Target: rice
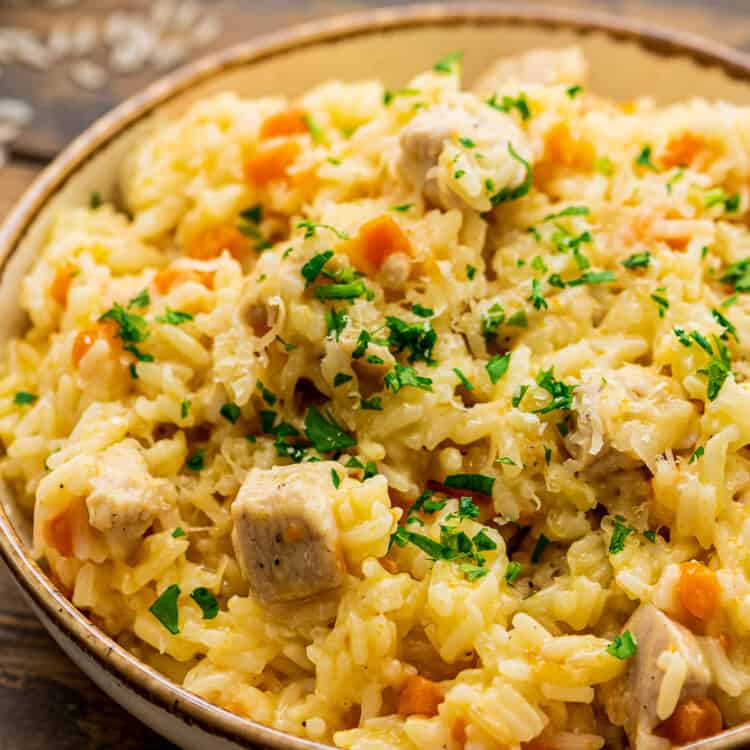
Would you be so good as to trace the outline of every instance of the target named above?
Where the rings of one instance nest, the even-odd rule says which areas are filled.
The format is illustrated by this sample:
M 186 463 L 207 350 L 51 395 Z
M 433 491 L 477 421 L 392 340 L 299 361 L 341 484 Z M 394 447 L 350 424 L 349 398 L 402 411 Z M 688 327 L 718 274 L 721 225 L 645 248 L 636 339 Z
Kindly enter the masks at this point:
M 502 63 L 481 79 L 479 94 L 460 89 L 460 58 L 451 55 L 393 92 L 375 81 L 323 83 L 296 101 L 217 94 L 155 129 L 120 166 L 121 205 L 100 201 L 59 212 L 21 294 L 30 329 L 8 345 L 0 383 L 0 473 L 34 523 L 34 551 L 74 603 L 141 659 L 215 704 L 288 733 L 358 750 L 525 747 L 577 750 L 685 742 L 740 723 L 750 715 L 750 582 L 746 571 L 750 486 L 749 259 L 750 109 L 696 99 L 659 109 L 648 99 L 618 104 L 586 92 L 581 52 L 563 49 Z M 305 514 L 313 497 L 321 501 L 309 522 L 335 550 L 336 582 L 318 581 L 314 594 L 266 599 L 257 584 L 263 544 L 246 545 L 246 535 L 269 521 L 251 505 L 267 477 L 281 477 L 266 516 Z M 209 38 L 217 30 L 196 25 L 197 5 L 161 2 L 152 9 L 155 28 L 173 23 Z M 129 33 L 124 15 L 104 30 L 112 45 Z M 320 570 L 308 562 L 300 585 L 310 587 Z M 184 52 L 176 42 L 161 52 L 176 59 Z M 13 102 L 3 104 L 10 117 L 25 114 Z M 289 487 L 306 476 L 298 497 Z

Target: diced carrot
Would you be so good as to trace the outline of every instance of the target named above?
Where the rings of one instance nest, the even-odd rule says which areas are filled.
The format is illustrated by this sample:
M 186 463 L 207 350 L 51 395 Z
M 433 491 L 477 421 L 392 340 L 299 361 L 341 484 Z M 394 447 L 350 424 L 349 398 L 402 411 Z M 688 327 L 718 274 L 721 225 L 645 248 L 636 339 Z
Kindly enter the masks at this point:
M 567 123 L 561 122 L 553 126 L 547 133 L 545 143 L 545 148 L 543 161 L 556 165 L 560 165 L 588 171 L 592 169 L 596 158 L 596 153 L 592 144 L 582 138 L 572 135 Z
M 386 215 L 382 215 L 363 224 L 354 240 L 348 244 L 346 249 L 354 266 L 365 274 L 377 273 L 388 256 L 394 253 L 412 254 L 411 242 L 405 232 L 393 217 Z
M 701 136 L 689 132 L 685 132 L 671 139 L 667 144 L 663 153 L 660 158 L 661 166 L 666 169 L 681 166 L 685 166 L 690 165 L 699 152 L 709 147 L 707 141 Z
M 296 160 L 301 150 L 299 145 L 294 141 L 289 140 L 278 143 L 262 143 L 247 159 L 244 166 L 244 172 L 247 180 L 257 185 L 263 185 L 278 180 L 284 180 L 288 178 L 288 169 Z
M 685 610 L 698 619 L 705 621 L 710 619 L 716 611 L 719 595 L 719 584 L 715 573 L 704 565 L 696 561 L 689 561 L 681 565 L 681 573 L 678 585 L 678 590 L 681 603 Z
M 73 279 L 78 270 L 77 266 L 71 263 L 64 263 L 57 269 L 56 274 L 49 290 L 51 297 L 62 307 L 66 307 L 68 294 Z
M 44 537 L 48 544 L 64 557 L 72 557 L 75 531 L 88 522 L 88 516 L 85 504 L 82 500 L 75 500 L 57 516 L 46 522 L 44 529 Z
M 403 716 L 408 716 L 416 714 L 430 717 L 438 714 L 438 707 L 445 698 L 439 684 L 415 674 L 407 678 L 400 692 L 398 702 L 398 713 Z
M 625 100 L 617 103 L 618 109 L 624 114 L 632 114 L 637 110 L 638 102 L 634 100 Z
M 213 272 L 207 272 L 199 271 L 192 269 L 178 269 L 169 267 L 159 270 L 155 275 L 153 281 L 155 287 L 160 294 L 165 295 L 174 287 L 189 281 L 193 281 L 202 284 L 208 288 L 213 288 Z
M 262 123 L 259 134 L 259 139 L 263 140 L 278 137 L 288 136 L 307 133 L 309 130 L 307 122 L 307 113 L 302 108 L 290 108 L 270 116 Z
M 720 710 L 714 701 L 709 698 L 691 698 L 679 703 L 672 716 L 661 725 L 660 730 L 674 745 L 681 745 L 715 735 L 722 730 L 723 722 Z
M 116 335 L 119 331 L 119 326 L 113 321 L 107 320 L 98 322 L 90 328 L 80 331 L 75 338 L 72 349 L 72 362 L 74 367 L 78 367 L 83 358 L 98 340 L 106 340 L 110 349 L 110 353 L 114 356 L 119 355 L 122 350 L 122 340 Z
M 247 238 L 233 225 L 221 224 L 202 231 L 189 242 L 185 253 L 190 257 L 201 260 L 207 260 L 219 257 L 226 250 L 235 258 L 240 259 L 245 255 L 250 246 Z
M 398 573 L 399 571 L 398 563 L 390 557 L 386 556 L 378 559 L 383 568 L 388 572 L 392 574 Z
M 464 717 L 458 716 L 454 722 L 451 729 L 451 734 L 454 740 L 462 747 L 466 744 L 467 738 L 466 728 L 468 723 Z

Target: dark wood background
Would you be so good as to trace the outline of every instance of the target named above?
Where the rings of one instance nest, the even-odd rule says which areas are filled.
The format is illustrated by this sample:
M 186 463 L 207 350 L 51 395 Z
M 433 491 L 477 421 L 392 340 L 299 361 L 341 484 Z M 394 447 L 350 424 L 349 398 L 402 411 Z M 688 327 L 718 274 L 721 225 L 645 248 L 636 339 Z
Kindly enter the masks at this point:
M 172 747 L 109 700 L 67 659 L 30 612 L 2 563 L 0 563 L 0 750 L 168 750 Z M 0 76 L 0 97 L 20 97 L 32 103 L 36 118 L 15 145 L 10 162 L 0 170 L 0 221 L 43 165 L 91 121 L 156 76 L 153 72 L 117 77 L 97 93 L 85 92 L 71 84 L 67 72 L 55 66 L 44 73 L 6 64 Z M 575 0 L 571 2 L 547 1 L 549 5 L 596 9 L 642 18 L 704 35 L 750 52 L 750 0 Z M 206 7 L 223 18 L 224 30 L 214 47 L 223 46 L 297 22 L 378 5 L 399 5 L 397 0 L 225 0 L 203 0 Z M 21 26 L 47 31 L 56 19 L 103 15 L 116 8 L 148 8 L 151 0 L 82 0 L 67 10 L 50 10 L 37 0 L 0 0 L 0 27 Z M 525 4 L 534 0 L 515 0 Z

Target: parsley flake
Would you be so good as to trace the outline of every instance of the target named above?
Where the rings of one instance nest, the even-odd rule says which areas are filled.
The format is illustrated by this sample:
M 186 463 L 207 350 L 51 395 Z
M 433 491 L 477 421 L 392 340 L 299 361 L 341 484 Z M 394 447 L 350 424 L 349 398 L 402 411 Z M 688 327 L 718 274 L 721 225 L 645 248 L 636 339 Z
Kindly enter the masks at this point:
M 508 369 L 511 357 L 511 353 L 507 353 L 503 355 L 495 355 L 486 363 L 485 368 L 493 385 L 497 383 L 501 379 Z
M 384 380 L 386 387 L 391 389 L 395 395 L 404 387 L 411 386 L 427 391 L 432 391 L 432 379 L 426 377 L 418 376 L 414 368 L 402 365 L 397 363 L 393 369 L 385 375 Z
M 231 423 L 235 425 L 241 414 L 240 408 L 237 404 L 229 402 L 222 405 L 220 409 L 220 414 Z
M 652 147 L 649 145 L 644 145 L 634 160 L 635 164 L 653 171 L 659 171 L 652 160 Z
M 445 477 L 444 485 L 447 487 L 472 491 L 488 496 L 492 496 L 492 491 L 495 481 L 494 477 L 478 474 L 456 474 Z
M 155 317 L 157 321 L 166 324 L 178 326 L 186 322 L 194 320 L 194 316 L 190 313 L 171 309 L 172 308 L 167 307 L 164 315 Z
M 490 201 L 493 206 L 509 201 L 513 201 L 525 196 L 530 190 L 533 178 L 533 172 L 529 163 L 517 153 L 512 144 L 508 141 L 508 150 L 511 157 L 521 164 L 525 170 L 525 176 L 521 184 L 513 188 L 505 187 L 495 194 L 490 196 Z
M 463 52 L 459 51 L 454 51 L 441 58 L 434 64 L 433 69 L 436 72 L 443 74 L 452 74 L 457 73 L 460 69 L 460 64 L 463 57 Z
M 629 630 L 625 630 L 622 634 L 616 636 L 614 640 L 608 645 L 606 650 L 608 654 L 620 660 L 624 660 L 633 657 L 637 650 L 637 643 L 635 638 Z
M 204 467 L 204 449 L 198 449 L 187 458 L 186 462 L 186 466 L 189 470 L 197 472 L 202 470 Z
M 645 252 L 635 253 L 631 255 L 621 263 L 627 269 L 645 268 L 649 266 L 652 257 L 650 252 L 646 251 Z
M 28 405 L 33 403 L 38 400 L 38 396 L 32 393 L 25 391 L 19 391 L 14 394 L 13 400 L 14 405 Z
M 308 287 L 319 275 L 326 263 L 332 258 L 334 254 L 332 250 L 327 251 L 316 254 L 301 267 L 301 274 L 306 280 L 305 286 Z
M 310 406 L 305 414 L 304 423 L 304 431 L 305 435 L 317 451 L 323 453 L 333 451 L 342 450 L 356 445 L 356 440 L 332 419 L 326 419 L 315 406 Z
M 474 387 L 471 383 L 459 368 L 453 368 L 453 372 L 455 373 L 459 380 L 462 386 L 468 391 L 473 391 Z
M 198 605 L 202 611 L 204 620 L 210 620 L 216 618 L 220 609 L 219 604 L 214 594 L 205 587 L 198 587 L 189 595 Z
M 180 633 L 179 624 L 178 601 L 181 591 L 180 587 L 176 584 L 172 584 L 164 590 L 160 596 L 154 601 L 149 610 L 171 634 L 176 635 Z
M 614 517 L 614 524 L 611 538 L 609 546 L 609 550 L 610 554 L 615 554 L 624 550 L 625 546 L 625 541 L 630 534 L 634 531 L 634 529 L 624 524 L 625 518 L 619 515 Z
M 522 569 L 522 564 L 514 561 L 510 561 L 507 566 L 504 576 L 505 581 L 510 585 L 512 585 L 520 573 Z

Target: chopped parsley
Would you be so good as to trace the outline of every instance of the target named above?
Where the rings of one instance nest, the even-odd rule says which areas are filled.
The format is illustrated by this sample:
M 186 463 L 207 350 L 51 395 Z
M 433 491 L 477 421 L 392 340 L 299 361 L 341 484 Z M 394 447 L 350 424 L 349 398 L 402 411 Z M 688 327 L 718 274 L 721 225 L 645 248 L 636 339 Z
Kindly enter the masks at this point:
M 615 554 L 624 550 L 625 545 L 625 541 L 630 534 L 635 530 L 624 523 L 625 520 L 623 516 L 617 515 L 614 519 L 614 525 L 612 530 L 612 534 L 609 546 L 609 550 L 610 554 Z
M 390 104 L 396 96 L 415 96 L 420 93 L 420 89 L 410 88 L 405 88 L 400 90 L 394 91 L 388 90 L 384 91 L 383 100 L 384 106 L 389 106 Z
M 407 204 L 402 204 L 391 206 L 391 210 L 396 212 L 403 213 L 407 212 L 413 208 L 414 204 L 412 203 L 405 203 Z
M 624 660 L 633 657 L 637 650 L 637 643 L 635 638 L 629 630 L 625 630 L 622 634 L 616 636 L 614 640 L 608 645 L 606 650 L 608 654 L 620 660 Z
M 566 94 L 570 99 L 574 99 L 577 95 L 583 91 L 582 87 L 579 85 L 573 85 L 566 88 Z
M 472 281 L 475 277 L 477 270 L 473 265 L 467 264 L 466 267 L 466 272 L 467 278 Z
M 212 592 L 205 587 L 197 587 L 189 596 L 198 604 L 202 611 L 204 620 L 210 620 L 216 618 L 220 610 L 218 601 Z
M 511 458 L 506 456 L 502 456 L 495 459 L 496 464 L 504 465 L 517 466 L 516 462 Z
M 507 325 L 512 327 L 527 328 L 528 326 L 528 320 L 526 312 L 523 310 L 519 310 L 511 315 L 507 320 Z
M 545 463 L 548 467 L 550 465 L 552 453 L 552 449 L 546 446 L 545 445 L 544 450 Z
M 89 198 L 89 206 L 91 210 L 96 210 L 101 207 L 102 202 L 100 194 L 98 191 L 92 191 Z
M 487 568 L 469 563 L 463 563 L 459 565 L 459 570 L 465 575 L 467 580 L 471 582 L 485 576 L 488 572 Z
M 530 301 L 536 310 L 548 309 L 548 304 L 541 291 L 541 285 L 539 279 L 532 279 L 532 287 L 531 294 L 526 301 Z
M 369 399 L 361 399 L 360 404 L 360 409 L 365 410 L 382 411 L 381 398 L 376 396 Z
M 614 166 L 611 160 L 607 157 L 597 157 L 594 162 L 594 170 L 598 173 L 608 177 L 612 176 L 614 173 Z
M 172 308 L 167 307 L 164 315 L 155 317 L 157 321 L 163 323 L 178 326 L 186 322 L 194 320 L 194 316 L 190 313 L 171 309 Z
M 299 222 L 296 226 L 297 229 L 303 228 L 305 229 L 304 238 L 307 239 L 317 236 L 317 229 L 325 229 L 336 235 L 339 239 L 344 240 L 349 239 L 349 235 L 346 232 L 339 230 L 331 225 L 316 222 L 308 219 Z
M 117 324 L 118 328 L 117 336 L 127 342 L 138 343 L 143 341 L 148 337 L 147 322 L 142 316 L 132 313 L 127 312 L 120 304 L 115 303 L 112 308 L 104 313 L 99 319 L 100 321 L 111 320 Z
M 693 453 L 690 458 L 688 462 L 689 464 L 693 464 L 703 456 L 705 452 L 705 448 L 703 446 L 699 446 Z
M 482 335 L 486 338 L 490 338 L 496 335 L 499 328 L 505 319 L 505 313 L 503 307 L 498 303 L 494 303 L 481 315 L 481 329 Z
M 731 335 L 734 338 L 736 342 L 739 342 L 738 334 L 735 326 L 718 310 L 714 308 L 711 312 L 715 320 L 725 329 L 721 336 L 722 339 L 727 340 L 727 335 Z
M 452 74 L 458 72 L 460 69 L 460 64 L 463 57 L 463 52 L 459 51 L 454 51 L 441 58 L 434 64 L 433 69 L 436 72 L 443 74 Z
M 478 474 L 456 474 L 445 477 L 444 485 L 447 487 L 472 491 L 488 496 L 492 496 L 492 491 L 495 481 L 494 477 Z
M 738 192 L 728 197 L 723 188 L 714 188 L 706 192 L 704 205 L 707 210 L 717 205 L 723 205 L 725 212 L 733 213 L 738 211 L 740 203 L 740 196 Z
M 508 141 L 508 150 L 511 157 L 520 163 L 525 168 L 525 177 L 521 184 L 513 188 L 506 186 L 496 193 L 490 196 L 490 201 L 493 206 L 509 201 L 514 201 L 528 194 L 532 184 L 533 174 L 530 164 L 517 153 L 512 144 Z
M 128 370 L 130 375 L 132 379 L 139 379 L 139 377 L 137 371 L 136 364 L 134 363 L 130 363 L 128 367 Z
M 302 266 L 301 271 L 302 276 L 306 279 L 306 287 L 313 283 L 320 273 L 327 262 L 332 258 L 334 254 L 332 250 L 327 251 L 316 254 Z
M 539 409 L 534 410 L 534 413 L 545 414 L 557 410 L 568 410 L 572 409 L 573 401 L 573 393 L 576 386 L 571 386 L 560 380 L 557 380 L 554 376 L 553 367 L 539 372 L 536 380 L 537 384 L 549 393 L 553 399 L 545 406 Z
M 453 368 L 453 372 L 455 373 L 461 384 L 467 391 L 473 391 L 474 387 L 468 379 L 464 374 L 459 368 Z
M 684 168 L 679 167 L 676 172 L 667 182 L 665 187 L 668 194 L 671 194 L 674 186 L 676 184 L 684 177 Z
M 645 531 L 644 530 L 643 535 L 649 542 L 654 543 L 655 543 L 657 534 L 654 530 L 649 529 Z
M 535 564 L 539 563 L 541 559 L 543 553 L 545 549 L 549 543 L 549 539 L 543 534 L 541 534 L 538 539 L 532 552 L 531 558 L 531 562 Z
M 333 383 L 334 387 L 338 387 L 352 380 L 353 376 L 347 374 L 342 372 L 338 372 L 334 377 Z
M 518 408 L 524 396 L 529 389 L 529 385 L 525 384 L 520 386 L 518 393 L 511 398 L 511 403 L 514 408 Z
M 335 469 L 331 468 L 331 476 L 333 485 L 336 490 L 340 487 L 340 478 L 338 474 Z
M 411 312 L 419 317 L 428 318 L 434 315 L 434 310 L 423 306 L 420 304 L 416 303 L 411 306 Z
M 204 467 L 204 449 L 197 449 L 186 459 L 186 465 L 189 470 L 197 472 L 202 470 Z
M 324 132 L 314 119 L 311 114 L 307 113 L 304 116 L 304 120 L 312 139 L 316 143 L 321 144 L 326 142 L 326 138 Z
M 686 334 L 685 330 L 679 327 L 674 327 L 673 332 L 677 338 L 680 343 L 684 346 L 688 348 L 692 346 L 692 342 L 689 336 Z
M 421 360 L 429 363 L 433 363 L 432 354 L 437 338 L 437 334 L 428 320 L 414 324 L 410 324 L 394 316 L 386 316 L 386 325 L 389 330 L 388 345 L 398 353 L 409 350 L 408 362 L 413 362 Z
M 326 310 L 325 317 L 328 337 L 332 335 L 336 341 L 339 341 L 340 335 L 346 327 L 349 319 L 345 312 L 339 312 L 333 307 Z
M 476 147 L 476 143 L 471 139 L 467 137 L 458 137 L 458 141 L 462 147 L 469 149 L 472 149 Z
M 507 566 L 504 576 L 505 581 L 509 584 L 512 585 L 520 573 L 522 569 L 522 564 L 514 561 L 510 561 Z
M 304 423 L 304 431 L 305 435 L 317 451 L 322 453 L 340 450 L 356 445 L 356 440 L 332 419 L 326 419 L 315 406 L 310 406 L 305 414 Z
M 171 634 L 176 635 L 180 633 L 179 624 L 178 601 L 181 591 L 180 587 L 176 584 L 172 584 L 164 590 L 160 596 L 154 601 L 149 610 Z
M 360 278 L 353 281 L 347 282 L 339 282 L 317 287 L 314 290 L 314 296 L 319 299 L 323 300 L 330 299 L 354 299 L 362 296 L 368 293 L 364 283 Z
M 176 527 L 171 534 L 172 538 L 178 538 L 186 536 L 186 534 L 184 530 L 180 527 Z
M 733 285 L 736 292 L 750 292 L 750 258 L 746 258 L 728 266 L 720 278 L 721 282 Z
M 544 217 L 543 222 L 547 222 L 556 219 L 569 216 L 577 216 L 588 215 L 590 212 L 587 206 L 578 206 L 572 205 L 556 213 L 549 214 Z
M 656 303 L 658 307 L 658 317 L 663 318 L 667 309 L 669 308 L 669 302 L 667 298 L 660 294 L 652 293 L 649 298 Z
M 127 305 L 127 309 L 138 308 L 145 308 L 149 306 L 150 302 L 150 297 L 148 289 L 144 289 L 130 300 Z
M 659 171 L 652 160 L 652 147 L 649 145 L 644 145 L 634 160 L 635 164 L 653 171 Z
M 427 391 L 432 391 L 432 379 L 417 375 L 415 369 L 411 367 L 402 365 L 397 363 L 392 370 L 385 375 L 384 380 L 386 387 L 391 389 L 395 395 L 404 387 L 411 386 Z
M 731 359 L 728 351 L 726 347 L 716 335 L 712 336 L 716 349 L 716 353 L 711 352 L 712 356 L 706 368 L 699 369 L 698 373 L 707 375 L 707 396 L 710 401 L 715 400 L 719 393 L 731 370 Z
M 515 109 L 520 115 L 522 120 L 525 121 L 531 117 L 531 113 L 525 93 L 520 93 L 518 97 L 512 97 L 505 95 L 498 101 L 497 95 L 494 94 L 485 102 L 491 107 L 501 112 L 508 113 Z
M 220 409 L 220 414 L 231 423 L 235 425 L 241 414 L 240 408 L 237 404 L 229 402 L 222 405 Z
M 38 400 L 38 396 L 30 392 L 24 391 L 19 391 L 14 394 L 13 400 L 14 405 L 28 405 L 33 403 Z
M 649 265 L 652 257 L 650 251 L 644 251 L 646 252 L 635 253 L 631 255 L 621 263 L 624 267 L 630 269 L 643 268 L 647 268 Z
M 180 410 L 181 418 L 183 419 L 187 418 L 190 409 L 193 403 L 189 400 L 183 400 L 180 406 Z
M 239 214 L 243 220 L 256 224 L 256 225 L 261 223 L 263 218 L 263 206 L 260 202 L 243 210 Z
M 497 383 L 501 379 L 508 369 L 511 357 L 511 353 L 507 353 L 503 355 L 495 355 L 486 363 L 485 368 L 493 385 Z

